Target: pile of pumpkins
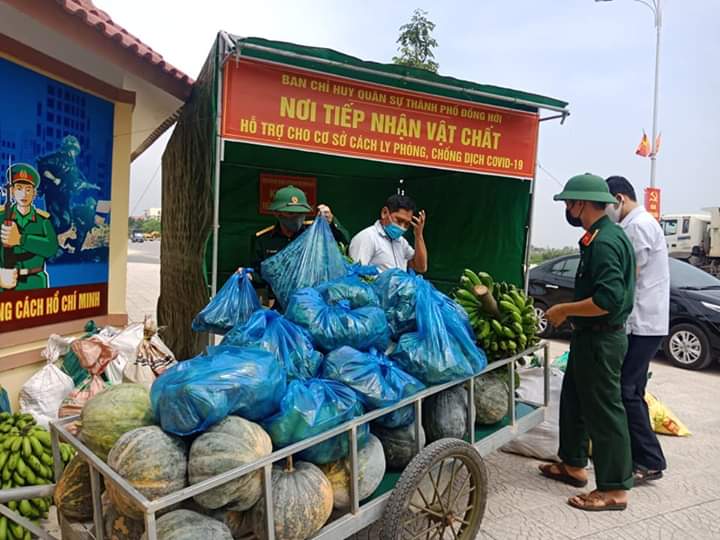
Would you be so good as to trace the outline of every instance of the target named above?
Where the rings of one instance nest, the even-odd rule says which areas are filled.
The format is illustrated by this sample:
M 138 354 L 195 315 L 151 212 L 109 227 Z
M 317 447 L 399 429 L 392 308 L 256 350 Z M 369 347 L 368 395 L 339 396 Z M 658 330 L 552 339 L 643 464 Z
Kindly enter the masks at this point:
M 80 438 L 93 452 L 148 499 L 154 500 L 271 454 L 273 450 L 270 437 L 259 425 L 238 416 L 230 416 L 194 438 L 181 438 L 165 432 L 154 423 L 148 389 L 142 385 L 125 383 L 114 386 L 92 398 L 82 410 Z M 159 540 L 221 540 L 263 538 L 265 525 L 262 471 L 258 470 L 200 494 L 170 509 L 158 517 L 157 528 Z M 320 465 L 289 459 L 274 465 L 272 473 L 272 486 L 275 535 L 278 540 L 301 540 L 312 536 L 329 520 L 334 508 L 341 513 L 350 507 L 350 458 Z M 381 483 L 386 469 L 403 470 L 416 454 L 415 427 L 411 425 L 390 430 L 374 424 L 367 442 L 358 452 L 360 500 L 369 497 Z M 458 386 L 425 399 L 421 436 L 429 443 L 444 437 L 464 438 L 467 427 L 467 395 L 463 386 Z M 63 517 L 72 521 L 92 520 L 92 500 L 89 469 L 83 457 L 77 454 L 68 465 L 56 488 L 54 501 Z M 106 483 L 105 534 L 113 540 L 144 539 L 143 510 L 112 483 Z M 481 425 L 499 422 L 507 413 L 509 388 L 502 376 L 490 373 L 475 380 L 476 421 Z
M 194 438 L 181 438 L 165 432 L 154 423 L 148 390 L 142 385 L 124 383 L 112 387 L 92 398 L 85 406 L 81 414 L 79 439 L 149 500 L 154 500 L 271 454 L 273 450 L 270 436 L 257 424 L 237 416 L 230 416 Z M 158 518 L 157 531 L 159 540 L 221 540 L 263 538 L 265 522 L 262 471 L 258 470 L 200 494 L 171 508 Z M 334 508 L 340 511 L 349 509 L 349 458 L 331 463 L 319 465 L 289 459 L 274 466 L 272 473 L 272 486 L 275 535 L 278 540 L 299 540 L 310 537 L 328 521 Z M 92 519 L 92 501 L 89 467 L 79 454 L 69 464 L 56 487 L 55 502 L 63 518 L 73 521 L 88 521 Z M 141 508 L 112 483 L 105 484 L 105 532 L 108 538 L 122 540 L 144 538 L 144 516 Z M 359 450 L 360 498 L 366 498 L 373 493 L 384 477 L 386 464 L 382 444 L 371 434 L 367 443 Z

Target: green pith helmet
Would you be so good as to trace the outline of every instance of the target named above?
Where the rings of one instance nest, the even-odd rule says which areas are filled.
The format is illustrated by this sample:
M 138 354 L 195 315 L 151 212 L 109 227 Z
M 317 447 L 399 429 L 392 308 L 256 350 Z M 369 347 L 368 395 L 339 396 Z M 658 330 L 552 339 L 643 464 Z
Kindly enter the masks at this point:
M 81 152 L 81 148 L 80 144 L 78 140 L 75 136 L 69 135 L 64 137 L 61 143 L 61 150 L 68 151 L 72 150 L 79 154 Z
M 8 173 L 10 178 L 11 186 L 20 183 L 25 183 L 33 185 L 33 187 L 37 189 L 40 183 L 40 175 L 34 167 L 25 163 L 16 163 L 9 168 Z
M 607 184 L 604 179 L 596 175 L 589 173 L 577 175 L 568 180 L 562 192 L 554 196 L 555 201 L 575 200 L 582 201 L 592 201 L 611 204 L 617 203 L 617 201 L 611 194 Z
M 312 210 L 307 201 L 305 193 L 301 190 L 291 185 L 289 185 L 276 191 L 272 201 L 269 207 L 270 211 L 278 212 L 297 213 L 305 214 L 311 212 Z

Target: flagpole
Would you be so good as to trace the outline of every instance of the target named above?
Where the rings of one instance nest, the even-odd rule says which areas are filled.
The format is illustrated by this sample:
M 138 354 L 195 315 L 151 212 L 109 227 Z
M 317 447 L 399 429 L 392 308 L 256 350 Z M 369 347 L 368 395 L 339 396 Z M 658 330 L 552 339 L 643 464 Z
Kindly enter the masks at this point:
M 650 187 L 655 188 L 656 170 L 656 159 L 657 149 L 656 147 L 657 135 L 658 99 L 659 81 L 659 67 L 660 51 L 661 29 L 662 23 L 661 0 L 634 0 L 649 8 L 653 13 L 655 19 L 656 35 L 656 53 L 654 83 L 653 110 L 652 113 L 653 117 L 652 134 L 650 158 Z M 613 0 L 595 0 L 595 2 L 609 2 Z
M 652 145 L 650 173 L 650 187 L 654 189 L 656 182 L 656 169 L 657 141 L 658 96 L 659 92 L 659 72 L 660 50 L 662 19 L 660 0 L 654 0 L 655 7 L 656 45 L 655 73 L 654 78 L 653 118 L 652 133 Z

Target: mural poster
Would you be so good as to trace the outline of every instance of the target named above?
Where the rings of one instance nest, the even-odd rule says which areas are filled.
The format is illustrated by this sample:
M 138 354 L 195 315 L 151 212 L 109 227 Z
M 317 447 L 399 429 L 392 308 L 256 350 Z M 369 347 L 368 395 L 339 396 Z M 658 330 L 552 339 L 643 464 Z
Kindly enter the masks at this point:
M 107 295 L 114 104 L 4 59 L 0 59 L 0 131 L 0 239 L 0 332 L 107 314 Z

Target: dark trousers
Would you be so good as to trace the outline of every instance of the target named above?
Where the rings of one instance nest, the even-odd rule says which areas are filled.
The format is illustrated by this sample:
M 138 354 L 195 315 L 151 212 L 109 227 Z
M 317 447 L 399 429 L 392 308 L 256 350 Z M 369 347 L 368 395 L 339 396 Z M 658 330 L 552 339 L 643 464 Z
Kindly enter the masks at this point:
M 644 398 L 647 382 L 647 377 L 650 361 L 658 350 L 663 338 L 662 336 L 640 336 L 631 334 L 629 337 L 628 350 L 623 363 L 621 381 L 623 403 L 626 411 L 631 443 L 632 457 L 634 466 L 640 466 L 652 470 L 666 470 L 666 461 L 657 437 L 650 424 L 648 408 Z
M 560 445 L 558 455 L 563 462 L 573 467 L 584 467 L 588 464 L 589 442 L 592 441 L 592 456 L 595 468 L 597 488 L 601 491 L 628 490 L 633 484 L 631 452 L 626 413 L 623 407 L 621 393 L 621 368 L 627 349 L 627 337 L 623 331 L 609 332 L 598 332 L 576 329 L 571 337 L 570 352 L 561 392 L 559 425 Z

